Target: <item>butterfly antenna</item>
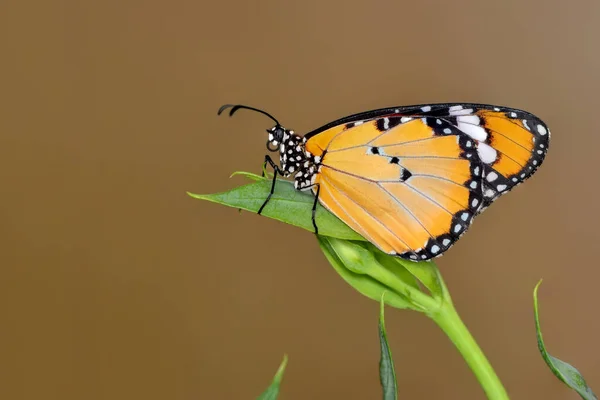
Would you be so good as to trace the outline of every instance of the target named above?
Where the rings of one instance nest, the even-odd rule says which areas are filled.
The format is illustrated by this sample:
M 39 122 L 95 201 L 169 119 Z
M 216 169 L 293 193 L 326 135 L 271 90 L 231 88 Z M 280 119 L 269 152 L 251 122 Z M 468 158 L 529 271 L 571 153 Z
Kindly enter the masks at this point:
M 280 124 L 276 118 L 275 118 L 270 114 L 262 110 L 248 106 L 242 105 L 224 104 L 226 105 L 221 106 L 219 109 L 217 114 L 219 115 L 225 110 L 229 108 L 231 108 L 230 113 L 229 111 L 229 116 L 233 116 L 233 115 L 237 110 L 242 109 L 246 109 L 254 111 L 262 114 L 270 118 L 271 119 L 279 126 Z

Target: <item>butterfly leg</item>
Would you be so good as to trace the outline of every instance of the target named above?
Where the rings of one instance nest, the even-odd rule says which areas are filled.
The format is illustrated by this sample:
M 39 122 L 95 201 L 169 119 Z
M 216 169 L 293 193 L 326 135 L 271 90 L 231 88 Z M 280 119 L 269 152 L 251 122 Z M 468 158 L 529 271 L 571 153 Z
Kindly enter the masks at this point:
M 270 192 L 267 197 L 265 201 L 262 205 L 258 211 L 259 216 L 268 202 L 271 198 L 274 192 L 275 185 L 278 174 L 284 177 L 283 171 L 280 170 L 279 166 L 275 164 L 269 155 L 265 155 L 265 160 L 263 164 L 263 169 L 262 176 L 265 177 L 265 170 L 267 163 L 272 167 L 274 171 L 271 188 Z
M 315 196 L 312 208 L 312 222 L 314 229 L 314 233 L 318 235 L 318 225 L 317 227 L 315 216 L 316 218 L 316 211 L 318 203 L 319 196 L 320 190 L 320 185 L 321 184 L 318 183 L 307 186 L 306 186 L 299 190 L 306 191 L 312 189 L 316 187 L 316 193 L 314 193 L 314 197 Z
M 312 209 L 312 222 L 315 230 L 315 234 L 318 235 L 318 229 L 315 218 L 316 214 L 316 209 L 317 207 L 320 190 L 320 184 L 318 183 L 313 186 L 316 186 L 317 188 L 315 195 L 315 198 Z

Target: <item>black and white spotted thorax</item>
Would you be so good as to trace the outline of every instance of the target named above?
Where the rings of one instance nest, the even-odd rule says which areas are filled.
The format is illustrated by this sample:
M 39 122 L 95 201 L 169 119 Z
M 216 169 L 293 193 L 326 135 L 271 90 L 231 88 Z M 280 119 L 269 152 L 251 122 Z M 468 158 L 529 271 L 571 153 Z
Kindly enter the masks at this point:
M 280 155 L 280 168 L 284 177 L 294 177 L 294 185 L 297 190 L 307 190 L 314 187 L 316 175 L 320 169 L 321 157 L 314 155 L 305 150 L 306 138 L 295 134 L 293 130 L 288 130 L 281 126 L 277 125 L 267 131 L 269 133 L 267 147 L 272 152 L 278 151 Z

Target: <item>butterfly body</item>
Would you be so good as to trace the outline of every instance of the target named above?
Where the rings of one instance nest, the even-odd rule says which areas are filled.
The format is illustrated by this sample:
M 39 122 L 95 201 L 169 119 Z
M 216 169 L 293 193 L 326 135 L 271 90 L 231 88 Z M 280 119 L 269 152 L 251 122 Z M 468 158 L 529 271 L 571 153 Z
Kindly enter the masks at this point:
M 319 164 L 319 158 L 306 151 L 306 138 L 296 134 L 294 131 L 288 130 L 280 126 L 276 126 L 268 130 L 269 134 L 267 148 L 272 151 L 278 151 L 280 155 L 280 174 L 284 177 L 294 177 L 295 180 L 294 185 L 297 190 L 306 190 L 311 188 L 314 183 Z
M 284 128 L 278 123 L 269 131 L 268 150 L 280 152 L 280 168 L 267 155 L 265 159 L 275 170 L 273 189 L 277 175 L 294 178 L 296 190 L 312 190 L 317 201 L 384 252 L 414 261 L 427 260 L 443 254 L 466 232 L 475 217 L 498 198 L 530 177 L 542 163 L 547 152 L 550 133 L 546 125 L 533 114 L 517 109 L 482 104 L 448 103 L 385 108 L 348 116 L 325 125 L 302 136 Z

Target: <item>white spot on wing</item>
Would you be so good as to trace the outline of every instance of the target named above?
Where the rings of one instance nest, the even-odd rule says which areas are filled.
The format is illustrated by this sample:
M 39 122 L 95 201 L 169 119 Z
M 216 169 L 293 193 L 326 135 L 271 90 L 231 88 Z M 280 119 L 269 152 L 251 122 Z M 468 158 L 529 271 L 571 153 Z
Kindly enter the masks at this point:
M 413 119 L 410 117 L 401 117 L 401 123 L 405 123 Z
M 435 254 L 439 252 L 440 248 L 438 245 L 433 245 L 431 248 L 431 253 Z
M 449 109 L 449 114 L 452 116 L 467 115 L 472 113 L 474 111 L 471 109 L 465 109 L 461 106 L 459 105 L 457 106 L 451 106 Z
M 480 124 L 480 119 L 478 116 L 474 115 L 466 115 L 464 116 L 457 116 L 457 121 L 462 122 L 478 125 Z
M 498 178 L 498 174 L 492 171 L 493 172 L 488 173 L 486 177 L 486 178 L 488 182 L 492 182 Z
M 385 117 L 383 120 L 384 123 L 383 124 L 384 129 L 387 130 L 389 129 L 389 118 Z
M 448 246 L 451 242 L 452 241 L 448 239 L 444 239 L 442 242 L 442 243 L 444 246 Z
M 425 106 L 420 109 L 424 112 L 428 112 L 431 111 L 431 106 Z
M 467 116 L 457 116 L 457 127 L 462 131 L 474 139 L 482 142 L 486 140 L 487 136 L 487 133 L 484 128 L 479 125 L 480 121 L 479 117 L 471 115 Z
M 485 163 L 490 164 L 496 161 L 497 157 L 497 151 L 493 148 L 485 143 L 479 143 L 478 148 L 477 146 L 477 151 L 481 160 Z
M 541 135 L 545 135 L 547 134 L 547 130 L 546 129 L 543 125 L 539 124 L 537 125 L 537 129 L 540 134 Z

